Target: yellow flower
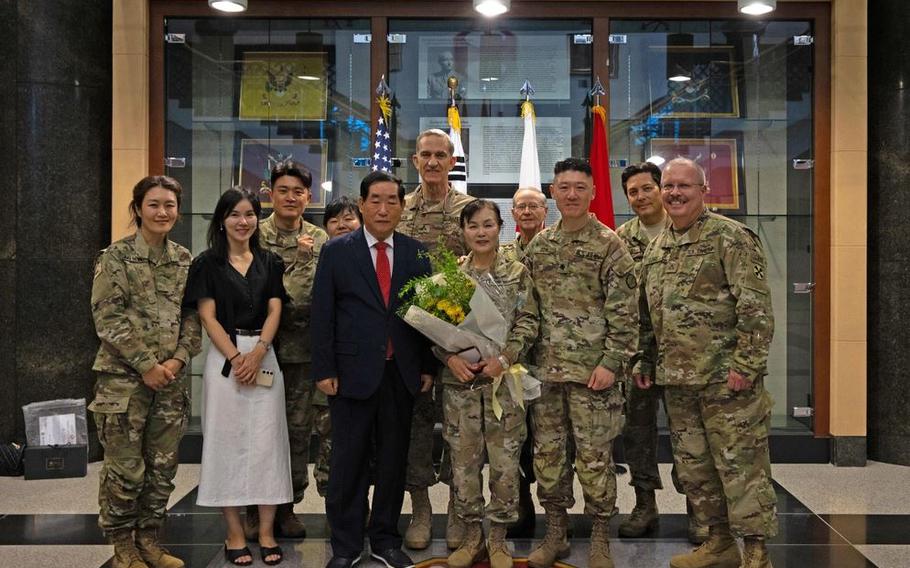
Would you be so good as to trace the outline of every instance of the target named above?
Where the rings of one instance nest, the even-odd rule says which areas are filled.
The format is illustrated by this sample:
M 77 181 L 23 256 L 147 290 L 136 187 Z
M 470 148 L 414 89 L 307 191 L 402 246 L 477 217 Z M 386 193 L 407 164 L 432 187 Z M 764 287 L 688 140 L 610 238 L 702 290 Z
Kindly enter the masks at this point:
M 441 310 L 445 311 L 450 308 L 450 303 L 448 300 L 442 299 L 436 305 L 437 308 Z

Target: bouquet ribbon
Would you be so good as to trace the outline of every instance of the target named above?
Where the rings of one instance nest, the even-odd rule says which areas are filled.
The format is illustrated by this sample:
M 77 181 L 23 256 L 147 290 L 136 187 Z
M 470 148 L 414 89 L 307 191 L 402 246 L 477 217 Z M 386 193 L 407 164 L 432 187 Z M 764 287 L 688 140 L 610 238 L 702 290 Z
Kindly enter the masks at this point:
M 524 409 L 524 400 L 522 382 L 523 377 L 528 374 L 528 370 L 521 364 L 514 364 L 497 377 L 494 377 L 492 387 L 492 410 L 497 420 L 501 420 L 503 409 L 497 395 L 500 386 L 505 379 L 509 392 L 513 399 L 518 402 L 519 406 Z

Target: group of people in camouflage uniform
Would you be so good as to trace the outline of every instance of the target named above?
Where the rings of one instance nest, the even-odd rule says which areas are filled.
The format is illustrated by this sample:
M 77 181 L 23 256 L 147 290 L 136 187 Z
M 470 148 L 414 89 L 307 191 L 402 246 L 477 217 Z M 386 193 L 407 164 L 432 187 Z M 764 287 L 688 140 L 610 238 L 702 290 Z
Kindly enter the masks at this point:
M 487 556 L 494 568 L 513 565 L 506 541 L 510 525 L 535 518 L 528 486 L 536 479 L 538 499 L 546 514 L 546 535 L 528 558 L 529 567 L 547 568 L 570 552 L 568 509 L 574 505 L 573 478 L 577 475 L 592 524 L 588 564 L 590 568 L 613 567 L 607 525 L 615 513 L 616 483 L 612 441 L 622 432 L 636 494 L 636 508 L 620 527 L 622 537 L 641 537 L 658 526 L 655 491 L 662 487 L 656 456 L 658 403 L 663 400 L 669 420 L 674 457 L 674 485 L 686 494 L 690 510 L 690 538 L 702 546 L 670 560 L 672 568 L 770 566 L 764 541 L 777 533 L 775 498 L 770 477 L 768 434 L 771 401 L 762 384 L 773 327 L 765 257 L 758 237 L 746 226 L 707 210 L 705 173 L 695 161 L 677 157 L 661 170 L 649 162 L 628 167 L 622 176 L 623 188 L 636 217 L 614 232 L 587 213 L 596 191 L 588 162 L 571 157 L 556 164 L 550 192 L 562 219 L 546 229 L 547 199 L 537 188 L 519 188 L 511 211 L 520 233 L 515 241 L 498 247 L 501 214 L 495 204 L 456 192 L 447 181 L 455 162 L 451 140 L 439 129 L 420 134 L 412 160 L 422 183 L 406 196 L 399 231 L 433 248 L 443 246 L 464 259 L 462 269 L 492 292 L 512 330 L 500 357 L 472 363 L 452 353 L 437 353 L 443 364 L 434 389 L 415 400 L 406 483 L 414 510 L 403 541 L 411 549 L 426 549 L 433 538 L 428 488 L 440 480 L 450 485 L 446 541 L 452 551 L 448 566 L 466 568 Z M 91 301 L 101 346 L 94 368 L 99 374 L 92 409 L 105 452 L 99 496 L 102 527 L 115 546 L 114 566 L 178 568 L 184 564 L 160 546 L 157 535 L 176 471 L 177 447 L 189 414 L 185 365 L 201 348 L 199 316 L 179 307 L 191 258 L 187 250 L 166 239 L 179 209 L 180 187 L 173 179 L 149 176 L 136 186 L 131 206 L 137 233 L 111 245 L 99 259 Z M 278 351 L 285 382 L 294 502 L 300 502 L 306 488 L 311 433 L 321 437 L 315 471 L 319 493 L 324 493 L 330 442 L 326 402 L 309 378 L 309 311 L 318 252 L 329 237 L 358 228 L 356 203 L 344 201 L 328 205 L 325 222 L 330 234 L 302 219 L 312 180 L 292 164 L 279 164 L 272 181 L 273 214 L 259 224 L 261 245 L 284 259 L 287 302 L 278 333 Z M 531 402 L 513 400 L 505 387 L 493 394 L 491 381 L 519 362 L 542 382 L 540 396 Z M 277 508 L 276 533 L 289 537 L 304 537 L 305 529 L 289 503 Z M 443 423 L 443 458 L 438 474 L 433 461 L 433 426 Z M 484 459 L 490 462 L 490 504 L 484 503 L 480 473 Z M 246 537 L 256 538 L 256 510 L 246 515 Z M 482 520 L 490 520 L 490 533 L 484 539 Z M 492 415 L 494 394 L 501 414 Z

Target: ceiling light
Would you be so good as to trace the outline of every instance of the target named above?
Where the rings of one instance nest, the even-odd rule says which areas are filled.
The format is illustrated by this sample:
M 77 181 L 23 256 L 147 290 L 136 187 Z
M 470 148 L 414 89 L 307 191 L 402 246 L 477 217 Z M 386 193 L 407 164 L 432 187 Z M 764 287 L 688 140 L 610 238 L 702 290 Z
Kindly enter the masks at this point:
M 212 8 L 224 12 L 234 13 L 246 11 L 248 4 L 248 0 L 208 0 L 208 5 Z
M 666 160 L 662 157 L 658 155 L 654 155 L 650 157 L 646 160 L 646 161 L 651 163 L 659 167 L 660 166 L 665 163 Z
M 674 82 L 687 82 L 691 80 L 691 77 L 684 75 L 680 74 L 672 76 L 668 78 L 668 80 Z
M 512 0 L 473 0 L 474 9 L 483 15 L 488 17 L 492 17 L 500 15 L 508 11 Z
M 308 75 L 298 75 L 297 78 L 302 80 L 309 81 L 316 81 L 320 80 L 320 78 L 316 76 Z
M 497 77 L 483 77 L 482 76 L 481 81 L 486 82 L 494 82 L 499 80 L 499 78 Z
M 738 8 L 741 13 L 752 15 L 762 15 L 774 11 L 776 8 L 777 0 L 738 0 Z

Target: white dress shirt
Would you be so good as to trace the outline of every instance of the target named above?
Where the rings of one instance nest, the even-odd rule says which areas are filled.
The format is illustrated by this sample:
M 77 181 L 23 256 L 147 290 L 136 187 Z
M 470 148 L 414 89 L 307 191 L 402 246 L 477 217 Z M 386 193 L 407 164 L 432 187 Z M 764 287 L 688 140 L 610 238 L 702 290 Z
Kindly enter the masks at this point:
M 364 228 L 364 233 L 370 252 L 375 271 L 376 265 L 376 261 L 378 252 L 375 246 L 380 240 L 372 235 L 369 231 Z M 394 247 L 393 234 L 383 241 L 388 245 L 386 252 L 389 261 L 390 273 L 394 271 Z

